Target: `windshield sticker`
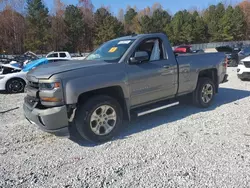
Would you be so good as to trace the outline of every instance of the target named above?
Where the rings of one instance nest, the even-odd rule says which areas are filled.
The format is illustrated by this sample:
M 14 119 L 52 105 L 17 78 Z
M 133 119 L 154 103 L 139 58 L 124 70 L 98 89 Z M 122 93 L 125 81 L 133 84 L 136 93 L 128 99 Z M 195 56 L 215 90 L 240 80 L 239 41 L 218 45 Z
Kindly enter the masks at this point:
M 127 40 L 125 41 L 121 41 L 117 44 L 128 44 L 132 41 L 131 40 Z
M 109 51 L 109 53 L 114 53 L 117 49 L 117 47 L 112 47 Z

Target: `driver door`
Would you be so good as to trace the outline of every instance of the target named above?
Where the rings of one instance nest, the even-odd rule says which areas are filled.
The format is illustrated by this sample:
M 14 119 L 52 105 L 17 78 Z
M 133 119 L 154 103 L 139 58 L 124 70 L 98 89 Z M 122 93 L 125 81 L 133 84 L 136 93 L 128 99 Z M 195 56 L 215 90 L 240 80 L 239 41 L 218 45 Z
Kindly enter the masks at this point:
M 175 62 L 171 62 L 175 64 L 171 64 L 164 54 L 163 48 L 164 48 L 163 44 L 161 40 L 157 38 L 158 39 L 150 39 L 143 42 L 139 45 L 136 51 L 143 51 L 148 53 L 149 57 L 147 61 L 135 64 L 127 64 L 127 68 L 129 87 L 130 91 L 131 103 L 131 108 L 135 107 L 151 102 L 170 97 L 172 97 L 176 94 L 177 86 L 176 88 L 177 78 L 176 74 L 174 70 L 177 68 Z

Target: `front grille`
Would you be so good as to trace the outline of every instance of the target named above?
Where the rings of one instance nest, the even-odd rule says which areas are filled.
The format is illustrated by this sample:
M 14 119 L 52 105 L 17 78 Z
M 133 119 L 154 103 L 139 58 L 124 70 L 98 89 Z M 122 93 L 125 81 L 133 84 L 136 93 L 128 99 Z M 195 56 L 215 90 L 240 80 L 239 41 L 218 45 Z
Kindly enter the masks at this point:
M 39 89 L 39 84 L 37 82 L 33 82 L 29 81 L 28 84 L 30 87 L 37 89 Z
M 246 68 L 250 68 L 250 62 L 244 62 L 244 64 Z

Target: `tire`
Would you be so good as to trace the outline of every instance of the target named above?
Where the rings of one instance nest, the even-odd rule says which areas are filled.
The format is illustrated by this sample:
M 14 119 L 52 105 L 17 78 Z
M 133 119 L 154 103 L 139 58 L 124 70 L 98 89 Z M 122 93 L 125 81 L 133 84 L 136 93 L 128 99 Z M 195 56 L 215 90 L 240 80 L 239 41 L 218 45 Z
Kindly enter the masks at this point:
M 242 78 L 239 79 L 242 81 L 249 81 L 250 79 Z
M 89 99 L 85 104 L 80 104 L 76 112 L 75 123 L 76 129 L 80 136 L 85 139 L 92 142 L 96 143 L 100 143 L 105 142 L 110 140 L 118 133 L 122 126 L 123 118 L 123 113 L 120 104 L 113 98 L 106 96 L 99 95 Z M 104 118 L 110 117 L 111 119 L 107 120 Z M 116 118 L 114 118 L 115 116 L 116 114 Z
M 233 67 L 237 67 L 238 65 L 237 61 L 234 61 Z
M 193 101 L 194 105 L 195 105 L 201 108 L 208 108 L 212 103 L 214 99 L 216 87 L 215 89 L 215 83 L 209 78 L 205 78 L 201 77 L 200 79 L 199 77 L 198 83 L 196 89 L 193 94 Z M 212 89 L 207 89 L 207 91 L 206 91 L 205 87 L 210 88 Z M 210 98 L 209 99 L 209 100 L 206 99 Z M 205 91 L 207 92 L 203 92 L 204 91 Z M 205 93 L 207 94 L 204 94 Z
M 6 83 L 6 89 L 7 93 L 20 93 L 24 92 L 25 86 L 26 85 L 25 81 L 19 78 L 15 78 L 10 80 Z

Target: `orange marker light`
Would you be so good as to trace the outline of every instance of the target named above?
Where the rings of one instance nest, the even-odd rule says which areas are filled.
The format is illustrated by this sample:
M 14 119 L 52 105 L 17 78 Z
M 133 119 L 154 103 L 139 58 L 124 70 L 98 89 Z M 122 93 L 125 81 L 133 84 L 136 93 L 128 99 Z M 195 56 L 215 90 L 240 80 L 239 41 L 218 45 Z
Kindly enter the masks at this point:
M 54 88 L 59 88 L 60 86 L 60 82 L 55 82 L 54 84 Z
M 60 102 L 63 100 L 61 99 L 50 97 L 42 97 L 41 100 L 45 102 Z

